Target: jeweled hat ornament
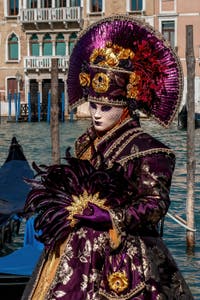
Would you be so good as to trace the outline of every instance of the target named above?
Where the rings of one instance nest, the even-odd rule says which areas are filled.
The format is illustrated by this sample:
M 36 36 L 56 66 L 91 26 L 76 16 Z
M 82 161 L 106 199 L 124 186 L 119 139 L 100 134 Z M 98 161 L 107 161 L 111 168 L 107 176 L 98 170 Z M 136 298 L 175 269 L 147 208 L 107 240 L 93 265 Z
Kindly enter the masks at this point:
M 98 22 L 93 24 L 81 33 L 75 45 L 70 58 L 67 84 L 68 88 L 69 106 L 71 110 L 86 101 L 90 101 L 119 106 L 128 106 L 133 109 L 138 109 L 152 117 L 165 127 L 170 125 L 177 111 L 182 97 L 183 83 L 183 78 L 181 65 L 179 59 L 174 51 L 160 33 L 156 31 L 149 25 L 143 22 L 141 19 L 129 17 L 122 15 L 118 15 L 103 19 Z

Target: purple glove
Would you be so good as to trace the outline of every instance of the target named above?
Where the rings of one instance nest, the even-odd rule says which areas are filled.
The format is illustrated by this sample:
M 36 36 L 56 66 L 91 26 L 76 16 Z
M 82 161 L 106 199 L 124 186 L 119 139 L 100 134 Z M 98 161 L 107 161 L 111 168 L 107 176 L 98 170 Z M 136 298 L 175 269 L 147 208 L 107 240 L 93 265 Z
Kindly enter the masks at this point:
M 101 208 L 94 204 L 90 202 L 88 204 L 88 208 L 84 210 L 83 214 L 77 214 L 73 216 L 74 218 L 79 220 L 83 222 L 86 226 L 91 227 L 97 227 L 99 224 L 101 229 L 103 225 L 103 229 L 107 229 L 112 228 L 112 224 L 109 212 L 106 210 Z

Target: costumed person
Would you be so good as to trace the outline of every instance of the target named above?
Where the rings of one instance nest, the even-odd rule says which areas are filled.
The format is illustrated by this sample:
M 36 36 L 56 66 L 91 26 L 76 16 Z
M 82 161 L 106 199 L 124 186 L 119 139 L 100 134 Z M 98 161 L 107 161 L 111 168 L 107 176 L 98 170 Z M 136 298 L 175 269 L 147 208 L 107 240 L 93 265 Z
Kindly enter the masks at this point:
M 191 292 L 173 258 L 159 234 L 159 224 L 167 212 L 170 204 L 170 187 L 175 164 L 175 154 L 170 148 L 143 131 L 140 125 L 138 111 L 142 111 L 166 127 L 171 124 L 179 106 L 182 94 L 182 72 L 180 62 L 174 51 L 158 32 L 140 20 L 125 16 L 119 15 L 103 19 L 89 27 L 81 33 L 71 55 L 67 82 L 70 108 L 74 108 L 88 100 L 92 121 L 91 127 L 77 139 L 75 146 L 76 157 L 71 157 L 67 151 L 66 164 L 37 169 L 42 180 L 32 181 L 33 188 L 28 197 L 25 207 L 25 213 L 38 213 L 35 224 L 36 230 L 43 230 L 39 238 L 44 242 L 46 250 L 21 299 L 50 300 L 60 299 L 73 300 L 138 299 L 142 300 L 169 299 L 193 299 Z

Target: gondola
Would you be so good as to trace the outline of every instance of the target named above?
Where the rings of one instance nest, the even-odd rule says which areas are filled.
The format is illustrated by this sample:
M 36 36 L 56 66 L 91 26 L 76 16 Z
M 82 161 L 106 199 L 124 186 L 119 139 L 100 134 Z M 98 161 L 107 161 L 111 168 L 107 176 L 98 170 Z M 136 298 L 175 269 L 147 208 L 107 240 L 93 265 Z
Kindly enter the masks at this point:
M 36 241 L 34 235 L 35 235 L 33 225 L 33 218 L 32 218 L 26 222 L 22 216 L 23 209 L 26 197 L 30 188 L 28 184 L 24 180 L 24 178 L 33 178 L 34 174 L 33 170 L 30 166 L 24 154 L 22 146 L 17 141 L 16 137 L 13 137 L 9 148 L 8 156 L 0 169 L 0 294 L 5 295 L 5 299 L 19 300 L 37 262 L 43 248 L 43 245 Z M 8 251 L 10 245 L 12 245 L 14 236 L 18 234 L 20 225 L 22 221 L 25 222 L 24 236 L 24 242 L 22 239 L 22 247 L 16 250 Z
M 186 105 L 183 105 L 182 109 L 181 110 L 178 115 L 178 129 L 183 130 L 187 130 L 187 113 L 188 113 Z M 200 113 L 197 113 L 196 111 L 195 116 L 195 129 L 200 128 Z
M 5 243 L 10 243 L 12 240 L 12 235 L 18 232 L 20 223 L 20 212 L 22 212 L 26 197 L 27 194 L 30 188 L 23 178 L 33 178 L 34 174 L 33 170 L 30 166 L 24 154 L 22 146 L 17 141 L 16 137 L 13 137 L 10 145 L 7 157 L 4 163 L 0 168 L 0 250 L 4 247 Z

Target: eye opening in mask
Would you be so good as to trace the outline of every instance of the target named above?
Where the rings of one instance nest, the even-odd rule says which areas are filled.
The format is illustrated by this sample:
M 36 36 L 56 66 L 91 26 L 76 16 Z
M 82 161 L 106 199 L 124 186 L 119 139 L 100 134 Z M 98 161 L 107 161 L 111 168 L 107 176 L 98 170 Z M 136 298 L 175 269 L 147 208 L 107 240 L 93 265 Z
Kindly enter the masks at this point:
M 102 112 L 106 112 L 112 109 L 112 106 L 110 105 L 106 105 L 108 104 L 104 105 L 100 104 L 101 106 L 101 110 Z M 90 107 L 94 109 L 98 108 L 97 107 L 97 104 L 93 102 L 90 102 Z

